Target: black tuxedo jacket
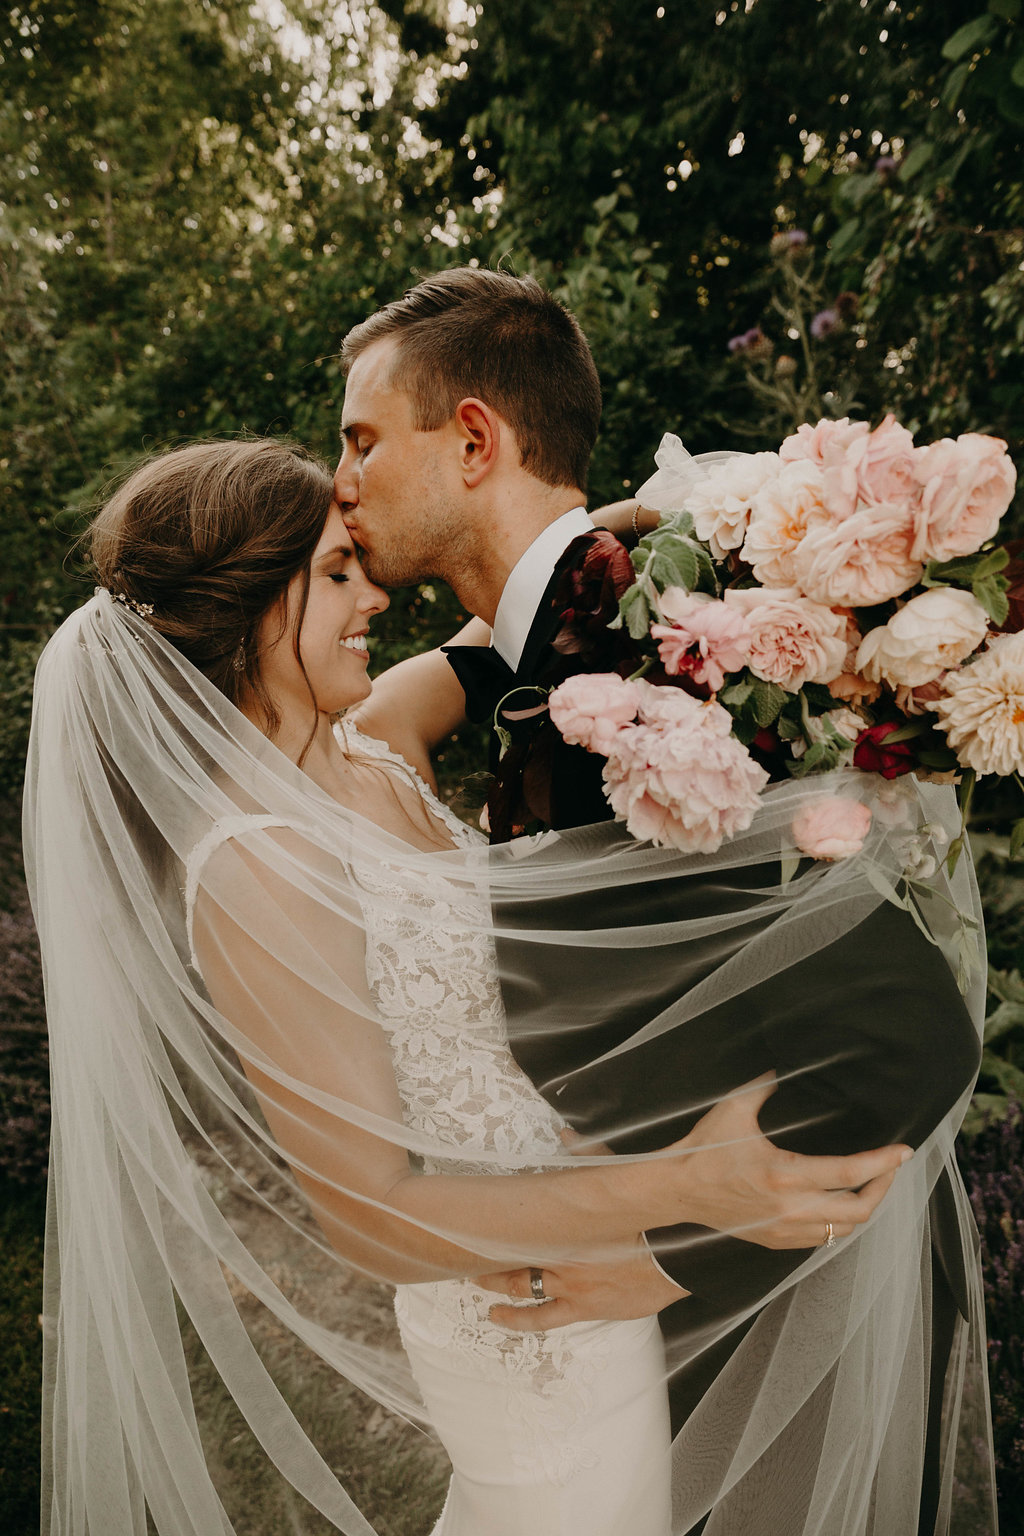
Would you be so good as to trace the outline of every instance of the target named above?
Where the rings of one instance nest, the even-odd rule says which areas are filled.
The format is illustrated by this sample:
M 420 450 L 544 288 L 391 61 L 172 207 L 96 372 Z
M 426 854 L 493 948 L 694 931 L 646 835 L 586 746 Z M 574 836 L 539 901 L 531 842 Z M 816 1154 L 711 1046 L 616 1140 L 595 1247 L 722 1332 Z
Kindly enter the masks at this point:
M 676 1083 L 683 1079 L 690 1102 L 708 1102 L 771 1068 L 781 1084 L 760 1115 L 762 1128 L 791 1151 L 842 1154 L 902 1140 L 916 1147 L 929 1135 L 976 1076 L 980 1057 L 978 1036 L 946 962 L 906 913 L 884 902 L 856 929 L 785 971 L 752 1000 L 750 994 L 724 1003 L 701 1019 L 699 1039 L 675 1030 L 602 1064 L 587 1065 L 633 1034 L 722 959 L 691 945 L 674 957 L 647 948 L 589 949 L 577 975 L 566 976 L 563 951 L 535 944 L 524 958 L 512 936 L 499 942 L 498 960 L 510 1016 L 517 1022 L 511 1048 L 525 1071 L 570 1124 L 627 1152 L 655 1149 L 687 1133 L 699 1114 L 678 1115 Z M 755 1304 L 807 1257 L 804 1251 L 777 1252 L 689 1226 L 647 1233 L 660 1264 L 692 1296 L 661 1314 L 670 1362 L 679 1340 L 741 1304 Z M 522 805 L 535 753 L 542 755 L 550 825 L 561 831 L 611 818 L 601 785 L 602 759 L 527 721 L 500 762 L 492 742 L 498 805 Z M 750 906 L 749 889 L 765 883 L 764 868 L 676 878 L 616 896 L 615 923 L 624 927 Z M 950 1315 L 968 1312 L 966 1277 L 952 1190 L 944 1181 L 932 1195 L 935 1330 L 951 1333 Z M 575 668 L 550 648 L 561 619 L 552 604 L 554 577 L 538 609 L 515 680 L 517 685 L 560 680 Z M 605 927 L 606 892 L 580 891 L 530 915 L 496 912 L 498 926 Z M 675 1374 L 672 1387 L 673 1418 L 681 1423 L 740 1337 L 739 1332 L 721 1348 Z M 569 990 L 575 1015 L 592 1020 L 582 1031 L 560 1029 L 559 1004 Z M 657 1124 L 626 1136 L 613 1133 L 633 1112 Z M 936 1421 L 946 1342 L 936 1349 Z M 651 999 L 652 956 L 660 974 L 661 998 Z M 529 962 L 529 991 L 513 979 Z M 609 837 L 629 837 L 624 830 L 609 828 Z M 645 997 L 641 1011 L 628 1000 Z

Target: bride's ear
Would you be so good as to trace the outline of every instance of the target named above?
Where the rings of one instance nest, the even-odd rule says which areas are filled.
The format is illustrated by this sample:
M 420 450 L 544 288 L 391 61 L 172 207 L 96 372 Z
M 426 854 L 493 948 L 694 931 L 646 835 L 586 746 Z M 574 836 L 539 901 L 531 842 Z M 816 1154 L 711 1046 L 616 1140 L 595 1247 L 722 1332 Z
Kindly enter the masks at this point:
M 474 397 L 467 397 L 460 401 L 454 414 L 453 423 L 458 441 L 460 469 L 466 488 L 475 488 L 497 465 L 502 447 L 502 438 L 509 430 L 496 412 L 484 402 Z

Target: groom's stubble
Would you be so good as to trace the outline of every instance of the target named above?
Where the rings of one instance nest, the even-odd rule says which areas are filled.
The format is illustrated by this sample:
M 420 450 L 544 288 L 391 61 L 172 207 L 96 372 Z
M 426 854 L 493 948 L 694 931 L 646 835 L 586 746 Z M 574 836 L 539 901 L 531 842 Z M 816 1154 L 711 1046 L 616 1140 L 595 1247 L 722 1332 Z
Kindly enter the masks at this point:
M 388 590 L 432 580 L 441 580 L 457 591 L 473 563 L 473 535 L 466 525 L 462 511 L 447 498 L 438 497 L 385 513 L 375 521 L 372 537 L 367 529 L 362 540 L 358 508 L 346 521 L 360 550 L 361 566 L 371 582 Z

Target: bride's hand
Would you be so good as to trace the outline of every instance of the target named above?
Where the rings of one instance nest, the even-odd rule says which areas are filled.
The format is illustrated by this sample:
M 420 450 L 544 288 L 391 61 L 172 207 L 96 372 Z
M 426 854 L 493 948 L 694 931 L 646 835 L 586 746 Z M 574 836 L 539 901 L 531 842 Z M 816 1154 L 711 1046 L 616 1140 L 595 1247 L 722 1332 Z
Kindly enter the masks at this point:
M 913 1153 L 908 1146 L 896 1145 L 846 1156 L 809 1156 L 781 1150 L 763 1135 L 757 1122 L 761 1107 L 778 1086 L 772 1073 L 743 1086 L 709 1110 L 687 1136 L 665 1151 L 682 1155 L 633 1165 L 646 1185 L 640 1204 L 645 1217 L 653 1196 L 660 1207 L 656 1222 L 646 1221 L 647 1226 L 692 1222 L 732 1234 L 774 1250 L 820 1247 L 829 1235 L 843 1238 L 868 1219 L 890 1186 L 897 1170 Z

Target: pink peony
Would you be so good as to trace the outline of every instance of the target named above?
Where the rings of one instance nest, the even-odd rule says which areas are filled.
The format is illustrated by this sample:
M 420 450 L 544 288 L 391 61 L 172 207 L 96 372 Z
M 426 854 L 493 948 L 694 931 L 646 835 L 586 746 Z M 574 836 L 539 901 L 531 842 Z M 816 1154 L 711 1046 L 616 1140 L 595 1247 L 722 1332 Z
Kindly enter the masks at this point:
M 684 726 L 699 728 L 704 710 L 708 708 L 707 702 L 698 698 L 679 687 L 656 685 L 642 679 L 633 684 L 639 699 L 638 715 L 641 724 L 671 727 Z
M 568 743 L 581 745 L 593 752 L 607 756 L 619 732 L 636 718 L 640 695 L 635 685 L 614 674 L 600 674 L 582 674 L 571 677 L 552 691 L 548 700 L 551 719 L 562 736 Z
M 742 615 L 731 610 L 721 601 L 703 594 L 689 593 L 680 588 L 670 587 L 660 596 L 659 605 L 663 616 L 671 621 L 671 625 L 657 624 L 651 626 L 651 634 L 659 644 L 659 656 L 666 671 L 671 675 L 687 674 L 716 692 L 723 686 L 726 673 L 741 669 L 746 664 L 749 645 L 749 628 Z
M 780 458 L 785 462 L 809 460 L 821 467 L 839 460 L 851 443 L 867 434 L 869 429 L 867 423 L 845 417 L 838 420 L 822 420 L 813 426 L 805 423 L 798 427 L 797 432 L 784 440 L 779 450 Z
M 811 526 L 831 520 L 825 510 L 823 498 L 824 490 L 822 471 L 818 465 L 805 458 L 784 464 L 778 476 L 765 482 L 753 500 L 742 550 L 744 560 L 752 567 L 759 582 L 766 586 L 790 586 L 793 581 L 792 553 Z
M 870 607 L 898 596 L 920 579 L 924 566 L 911 555 L 915 529 L 912 509 L 903 503 L 867 505 L 834 526 L 814 526 L 792 554 L 796 583 L 804 594 L 827 606 Z
M 775 683 L 791 692 L 797 692 L 806 682 L 829 683 L 841 673 L 846 655 L 846 617 L 801 595 L 795 588 L 763 589 L 728 589 L 724 599 L 725 604 L 745 614 L 750 630 L 748 666 L 757 677 Z
M 842 453 L 827 456 L 824 469 L 824 501 L 834 517 L 844 519 L 855 513 L 859 505 L 916 504 L 919 496 L 916 456 L 912 435 L 888 414 L 879 426 L 869 433 L 851 439 Z
M 732 717 L 714 701 L 696 705 L 682 725 L 663 727 L 644 725 L 628 728 L 619 735 L 604 770 L 605 793 L 614 812 L 635 837 L 696 854 L 716 851 L 724 839 L 750 826 L 768 776 L 731 732 Z M 679 690 L 651 689 L 668 694 Z
M 795 844 L 802 852 L 815 859 L 831 861 L 848 857 L 860 851 L 871 825 L 872 811 L 859 801 L 837 796 L 820 796 L 811 800 L 798 811 L 792 822 L 792 833 Z
M 997 532 L 998 526 L 1013 497 L 1017 473 L 1006 453 L 1006 443 L 998 438 L 969 432 L 953 440 L 945 438 L 917 451 L 916 475 L 922 489 L 914 551 L 916 559 L 945 561 L 974 553 Z

